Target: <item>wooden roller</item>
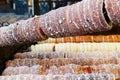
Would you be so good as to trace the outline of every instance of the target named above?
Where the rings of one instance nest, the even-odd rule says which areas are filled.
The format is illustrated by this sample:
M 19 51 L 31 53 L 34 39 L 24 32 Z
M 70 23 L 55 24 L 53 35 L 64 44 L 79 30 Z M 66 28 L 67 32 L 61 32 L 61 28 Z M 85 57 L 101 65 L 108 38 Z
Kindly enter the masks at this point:
M 33 52 L 48 52 L 48 51 L 52 52 L 56 51 L 61 52 L 88 52 L 103 51 L 109 52 L 114 51 L 120 51 L 120 43 L 118 42 L 112 43 L 104 42 L 102 43 L 62 43 L 54 44 L 53 46 L 53 43 L 49 43 L 34 45 L 32 45 L 31 50 Z M 50 45 L 52 46 L 48 46 L 48 44 Z
M 87 42 L 120 42 L 120 35 L 118 34 L 119 35 L 115 34 L 117 35 L 93 35 L 79 36 L 68 37 L 60 38 L 50 38 L 44 41 L 40 42 L 37 43 L 65 43 L 69 42 L 70 43 L 74 43 Z
M 105 6 L 106 9 L 109 17 L 112 21 L 114 24 L 120 24 L 120 0 L 104 0 Z
M 32 43 L 34 42 L 46 40 L 48 38 L 56 38 L 70 36 L 76 36 L 80 35 L 89 34 L 96 32 L 107 31 L 111 29 L 112 27 L 113 26 L 109 24 L 111 21 L 116 24 L 119 24 L 119 20 L 120 20 L 119 15 L 120 11 L 119 8 L 119 1 L 117 0 L 95 0 L 89 1 L 91 0 L 84 0 L 82 1 L 77 3 L 70 6 L 62 7 L 58 9 L 54 10 L 51 11 L 45 14 L 40 16 L 36 16 L 27 20 L 25 20 L 19 21 L 8 26 L 0 28 L 0 35 L 1 33 L 0 40 L 0 47 L 7 46 L 11 46 L 20 44 L 21 45 L 28 43 Z
M 106 58 L 102 57 L 86 57 L 88 58 L 84 57 L 80 57 L 78 58 L 62 58 L 48 59 L 41 59 L 43 60 L 37 59 L 18 59 L 10 60 L 6 63 L 6 67 L 10 67 L 10 66 L 14 67 L 19 66 L 17 67 L 22 66 L 30 66 L 37 65 L 41 65 L 48 68 L 51 66 L 61 66 L 69 64 L 75 64 L 83 66 L 88 65 L 88 66 L 92 65 L 107 64 L 119 64 L 120 63 L 120 59 L 117 57 L 104 57 Z
M 115 76 L 113 74 L 109 73 L 97 73 L 87 74 L 83 73 L 85 74 L 77 74 L 79 75 L 75 74 L 71 74 L 59 75 L 51 75 L 53 74 L 49 75 L 42 75 L 28 74 L 13 75 L 11 76 L 0 76 L 0 80 L 34 80 L 32 79 L 37 80 L 61 80 L 59 79 L 68 80 L 88 80 L 92 79 L 99 80 L 97 79 L 104 80 L 116 80 Z
M 104 64 L 96 66 L 83 66 L 72 64 L 68 64 L 68 65 L 56 67 L 57 66 L 50 66 L 50 68 L 46 68 L 39 65 L 35 65 L 31 67 L 26 66 L 14 67 L 9 67 L 5 69 L 2 75 L 6 76 L 7 75 L 12 75 L 27 74 L 35 74 L 46 75 L 50 74 L 57 75 L 61 75 L 59 74 L 63 75 L 68 73 L 69 74 L 76 74 L 91 73 L 100 73 L 98 72 L 110 73 L 114 74 L 116 78 L 120 78 L 120 71 L 119 73 L 120 69 L 120 65 L 118 64 L 119 65 L 111 64 Z
M 51 59 L 55 58 L 53 59 L 57 58 L 55 59 L 60 58 L 77 58 L 84 57 L 87 58 L 92 57 L 96 58 L 94 57 L 103 58 L 110 58 L 111 57 L 120 58 L 120 52 L 114 51 L 110 52 L 106 52 L 102 51 L 103 52 L 98 51 L 100 52 L 47 52 L 35 53 L 31 52 L 17 53 L 15 54 L 14 59 L 26 59 L 24 58 L 32 59 L 36 58 L 37 59 L 45 59 L 46 58 Z
M 31 46 L 32 52 L 37 52 L 35 51 L 40 52 L 53 52 L 55 47 L 55 44 L 54 43 L 50 44 L 49 43 L 45 43 L 45 44 L 40 45 L 42 44 L 36 44 L 35 46 L 33 45 Z
M 65 53 L 67 56 L 67 53 L 61 52 L 42 52 L 38 53 L 30 52 L 26 52 L 22 53 L 17 53 L 14 55 L 14 59 L 23 59 L 28 58 L 33 59 L 34 58 L 39 59 L 50 58 L 48 59 L 59 58 L 65 58 Z M 68 52 L 68 54 L 69 54 L 69 53 Z

